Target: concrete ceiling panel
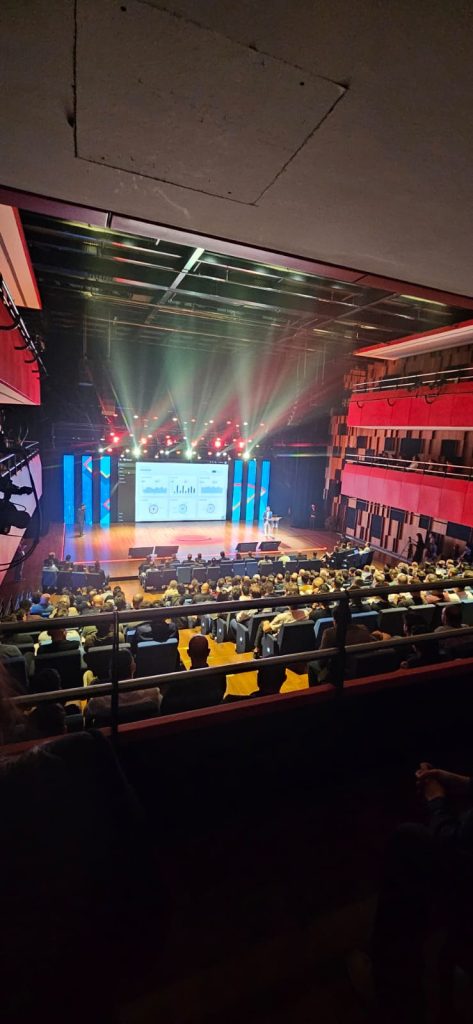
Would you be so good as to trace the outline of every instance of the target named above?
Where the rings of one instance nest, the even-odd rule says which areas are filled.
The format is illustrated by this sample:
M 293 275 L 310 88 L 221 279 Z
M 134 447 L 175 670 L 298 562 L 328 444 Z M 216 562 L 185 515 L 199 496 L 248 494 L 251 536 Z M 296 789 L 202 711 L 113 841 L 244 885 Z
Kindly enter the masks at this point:
M 77 147 L 80 158 L 243 203 L 254 203 L 273 182 L 342 95 L 343 88 L 322 78 L 316 78 L 289 64 L 264 55 L 195 24 L 132 0 L 122 7 L 113 0 L 103 0 L 99 6 L 81 3 L 77 55 Z

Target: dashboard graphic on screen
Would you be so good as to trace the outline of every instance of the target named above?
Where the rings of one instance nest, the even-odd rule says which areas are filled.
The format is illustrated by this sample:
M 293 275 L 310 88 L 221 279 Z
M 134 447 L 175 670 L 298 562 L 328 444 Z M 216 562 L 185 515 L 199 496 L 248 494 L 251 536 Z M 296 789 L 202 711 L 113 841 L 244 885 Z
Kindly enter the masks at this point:
M 135 522 L 157 521 L 225 520 L 227 507 L 228 465 L 164 464 L 137 462 L 135 472 Z

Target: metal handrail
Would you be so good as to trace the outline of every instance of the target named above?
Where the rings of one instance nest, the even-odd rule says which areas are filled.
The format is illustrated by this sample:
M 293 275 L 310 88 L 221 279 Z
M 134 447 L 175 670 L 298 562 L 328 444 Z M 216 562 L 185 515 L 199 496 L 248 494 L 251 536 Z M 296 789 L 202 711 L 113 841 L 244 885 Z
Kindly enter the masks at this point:
M 456 383 L 460 381 L 473 381 L 473 367 L 452 368 L 442 370 L 397 376 L 382 377 L 376 380 L 364 381 L 353 385 L 352 394 L 367 394 L 374 392 L 402 389 L 412 390 L 417 387 L 441 387 L 448 383 Z
M 409 469 L 413 461 L 413 458 L 406 459 L 396 456 L 392 458 L 384 456 L 374 456 L 346 454 L 345 461 L 350 463 L 363 465 L 364 464 L 390 469 L 399 470 L 408 470 L 411 472 L 444 476 L 452 478 L 466 479 L 470 480 L 473 476 L 473 467 L 467 466 L 455 466 L 451 463 L 435 463 L 431 460 L 424 462 L 419 461 L 415 467 Z
M 117 737 L 119 693 L 140 689 L 144 690 L 182 679 L 182 672 L 167 673 L 118 681 L 119 624 L 137 621 L 181 617 L 186 609 L 192 609 L 192 614 L 203 615 L 211 613 L 285 606 L 302 606 L 311 603 L 326 604 L 341 603 L 345 611 L 337 625 L 336 647 L 265 658 L 263 663 L 264 667 L 337 658 L 339 674 L 336 685 L 343 689 L 345 659 L 347 655 L 346 635 L 349 604 L 352 600 L 396 593 L 417 593 L 423 590 L 444 590 L 471 584 L 472 577 L 456 577 L 429 583 L 388 585 L 333 591 L 329 594 L 281 595 L 243 601 L 207 602 L 200 604 L 143 609 L 135 611 L 96 613 L 82 616 L 42 620 L 43 629 L 47 631 L 49 623 L 54 628 L 64 629 L 98 623 L 113 623 L 111 664 L 112 668 L 112 680 L 108 683 L 99 683 L 84 687 L 79 687 L 11 697 L 12 702 L 21 706 L 75 699 L 87 699 L 95 695 L 112 695 L 111 721 L 113 738 Z M 256 670 L 263 664 L 260 660 L 253 659 L 245 662 L 223 664 L 201 669 L 191 669 L 186 672 L 186 678 L 204 678 L 220 674 L 238 674 Z M 371 643 L 349 646 L 350 655 L 402 646 L 412 646 L 416 639 L 411 637 L 392 638 Z M 23 623 L 0 623 L 0 632 L 35 632 L 41 620 L 30 620 Z M 458 629 L 421 634 L 418 643 L 433 640 L 439 642 L 452 637 L 458 637 Z M 462 640 L 473 634 L 473 626 L 461 628 Z

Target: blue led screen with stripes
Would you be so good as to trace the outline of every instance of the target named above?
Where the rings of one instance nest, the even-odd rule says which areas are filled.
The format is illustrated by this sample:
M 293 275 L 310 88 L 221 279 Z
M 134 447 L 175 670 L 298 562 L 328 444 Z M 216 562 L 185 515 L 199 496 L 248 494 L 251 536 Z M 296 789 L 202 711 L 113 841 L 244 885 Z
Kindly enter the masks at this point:
M 238 460 L 234 462 L 234 473 L 232 499 L 231 522 L 240 522 L 241 505 L 242 489 L 243 467 L 242 461 Z
M 75 521 L 75 484 L 74 461 L 74 455 L 63 455 L 63 516 L 65 525 L 73 525 Z
M 263 522 L 264 512 L 266 507 L 269 503 L 270 464 L 270 460 L 263 460 L 261 471 L 260 490 L 259 503 L 258 522 Z
M 81 460 L 82 466 L 82 502 L 85 506 L 85 524 L 89 527 L 93 522 L 93 510 L 92 487 L 93 473 L 92 475 L 93 466 L 92 455 L 83 455 Z
M 253 459 L 248 462 L 247 488 L 246 495 L 246 503 L 245 520 L 247 524 L 254 522 L 255 510 L 255 495 L 256 473 L 256 460 Z
M 100 458 L 100 525 L 103 527 L 110 527 L 110 489 L 111 467 L 111 457 L 108 455 L 102 455 Z

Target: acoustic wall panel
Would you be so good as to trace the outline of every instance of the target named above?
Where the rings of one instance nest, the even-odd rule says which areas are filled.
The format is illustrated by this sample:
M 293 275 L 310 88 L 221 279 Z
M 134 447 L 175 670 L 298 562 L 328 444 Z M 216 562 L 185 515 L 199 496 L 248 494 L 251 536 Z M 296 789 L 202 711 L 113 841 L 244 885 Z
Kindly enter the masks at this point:
M 269 504 L 269 493 L 270 473 L 271 465 L 269 460 L 263 460 L 261 468 L 260 493 L 259 498 L 258 521 L 262 523 L 266 505 Z
M 247 485 L 246 496 L 245 522 L 249 524 L 253 523 L 255 516 L 255 496 L 256 474 L 256 460 L 252 459 L 248 463 Z
M 83 455 L 81 460 L 82 472 L 82 502 L 85 506 L 85 525 L 90 526 L 93 522 L 93 503 L 92 492 L 93 470 L 93 464 L 92 455 Z
M 110 455 L 102 455 L 100 458 L 100 525 L 106 528 L 110 526 L 110 490 L 111 468 L 111 459 Z
M 234 463 L 233 488 L 232 499 L 231 522 L 240 522 L 242 491 L 243 469 L 243 464 L 241 460 L 236 460 Z
M 75 518 L 75 461 L 73 454 L 67 454 L 63 456 L 63 520 L 65 525 L 69 526 L 74 524 Z

